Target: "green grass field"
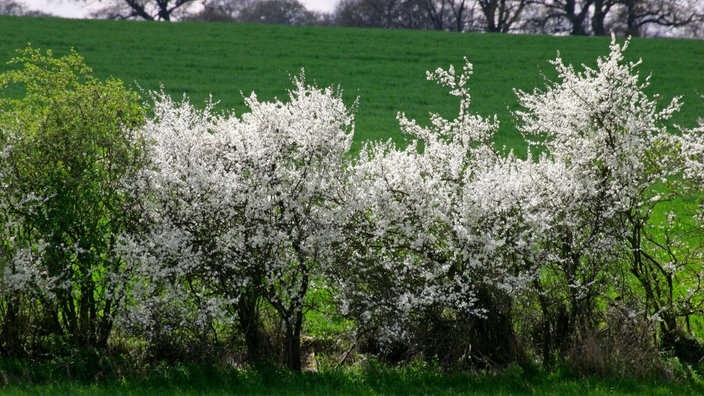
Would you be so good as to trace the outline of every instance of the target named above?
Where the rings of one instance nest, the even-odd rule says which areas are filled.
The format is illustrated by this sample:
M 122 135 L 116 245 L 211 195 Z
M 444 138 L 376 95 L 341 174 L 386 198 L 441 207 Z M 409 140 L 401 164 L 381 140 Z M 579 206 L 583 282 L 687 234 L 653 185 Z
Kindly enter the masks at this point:
M 425 71 L 454 64 L 460 66 L 465 56 L 476 66 L 472 87 L 474 112 L 484 115 L 498 114 L 503 126 L 496 143 L 520 148 L 521 139 L 513 125 L 510 109 L 515 108 L 514 88 L 530 90 L 543 85 L 543 73 L 550 75 L 553 70 L 548 61 L 559 51 L 567 62 L 594 64 L 597 56 L 607 54 L 609 38 L 467 34 L 427 31 L 379 30 L 324 27 L 301 27 L 204 23 L 161 23 L 0 17 L 0 56 L 3 64 L 28 43 L 37 48 L 53 50 L 57 56 L 74 47 L 100 77 L 113 76 L 131 84 L 136 82 L 144 89 L 156 91 L 160 86 L 177 97 L 186 93 L 197 103 L 211 95 L 220 102 L 220 108 L 244 112 L 242 96 L 254 91 L 263 99 L 284 96 L 290 85 L 290 77 L 305 67 L 307 79 L 322 85 L 340 85 L 349 104 L 359 97 L 357 117 L 357 141 L 392 137 L 401 138 L 395 117 L 399 110 L 425 123 L 429 111 L 453 115 L 458 103 L 433 83 L 425 80 Z M 633 41 L 629 54 L 632 59 L 643 58 L 641 70 L 644 75 L 652 73 L 652 91 L 661 94 L 666 100 L 681 94 L 686 104 L 674 121 L 685 126 L 694 126 L 697 118 L 704 114 L 704 41 L 638 39 Z

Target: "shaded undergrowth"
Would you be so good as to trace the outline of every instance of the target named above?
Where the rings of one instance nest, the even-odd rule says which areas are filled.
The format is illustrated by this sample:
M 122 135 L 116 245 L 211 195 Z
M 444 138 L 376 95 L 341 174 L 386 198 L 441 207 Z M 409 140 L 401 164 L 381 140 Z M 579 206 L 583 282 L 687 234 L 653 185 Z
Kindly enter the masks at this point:
M 559 367 L 548 372 L 535 368 L 524 368 L 514 365 L 499 371 L 445 371 L 430 363 L 414 362 L 399 366 L 392 366 L 373 360 L 363 360 L 351 365 L 324 368 L 317 372 L 293 372 L 271 364 L 237 367 L 214 364 L 197 364 L 154 362 L 137 368 L 124 358 L 109 358 L 97 356 L 74 356 L 72 362 L 54 360 L 42 362 L 18 359 L 7 359 L 0 361 L 0 380 L 4 381 L 0 393 L 7 395 L 43 394 L 106 395 L 224 395 L 228 394 L 327 395 L 401 395 L 422 394 L 445 395 L 465 394 L 490 395 L 529 394 L 553 395 L 618 394 L 678 395 L 704 393 L 704 384 L 695 370 L 672 361 L 674 378 L 621 378 L 577 375 Z

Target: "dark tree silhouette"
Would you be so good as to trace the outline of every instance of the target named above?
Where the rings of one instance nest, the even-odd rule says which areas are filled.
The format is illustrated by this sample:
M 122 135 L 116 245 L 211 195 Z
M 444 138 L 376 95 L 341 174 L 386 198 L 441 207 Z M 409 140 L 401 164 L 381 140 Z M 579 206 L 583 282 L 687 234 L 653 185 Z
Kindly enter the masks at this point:
M 523 10 L 534 0 L 477 0 L 484 19 L 484 30 L 491 32 L 496 32 L 507 33 L 521 19 Z
M 199 2 L 195 0 L 107 0 L 104 7 L 92 13 L 92 17 L 111 19 L 131 19 L 155 21 L 171 21 L 187 15 L 190 7 L 198 4 Z

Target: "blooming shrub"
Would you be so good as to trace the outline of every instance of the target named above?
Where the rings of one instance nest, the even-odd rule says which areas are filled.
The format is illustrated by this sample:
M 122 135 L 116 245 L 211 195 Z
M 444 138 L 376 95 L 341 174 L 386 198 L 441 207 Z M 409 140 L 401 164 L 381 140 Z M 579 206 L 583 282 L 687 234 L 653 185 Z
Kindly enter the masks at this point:
M 288 361 L 291 368 L 300 368 L 300 336 L 305 298 L 311 284 L 330 263 L 332 247 L 340 237 L 335 216 L 341 203 L 340 192 L 344 185 L 346 156 L 352 140 L 353 120 L 339 94 L 331 88 L 322 89 L 306 85 L 302 74 L 294 83 L 289 102 L 260 102 L 254 93 L 245 101 L 251 111 L 239 117 L 214 115 L 211 105 L 199 111 L 187 102 L 175 103 L 161 93 L 155 96 L 154 116 L 142 130 L 150 143 L 152 166 L 144 170 L 134 184 L 133 192 L 144 199 L 143 219 L 147 225 L 143 234 L 125 237 L 124 251 L 132 251 L 146 301 L 156 301 L 149 315 L 143 315 L 144 304 L 135 305 L 136 315 L 127 316 L 137 321 L 150 321 L 140 326 L 150 329 L 158 322 L 177 320 L 169 328 L 194 319 L 202 330 L 211 328 L 213 319 L 225 323 L 238 321 L 245 331 L 257 325 L 255 309 L 263 298 L 278 313 L 286 340 Z M 165 303 L 180 311 L 180 316 L 160 308 Z M 256 348 L 253 338 L 247 345 Z
M 699 295 L 680 286 L 685 284 L 699 291 L 702 256 L 689 249 L 700 250 L 701 238 L 687 238 L 687 234 L 701 232 L 701 223 L 692 219 L 690 210 L 684 209 L 675 213 L 666 208 L 668 202 L 702 194 L 701 183 L 690 183 L 701 175 L 701 155 L 695 154 L 703 136 L 695 130 L 678 134 L 665 123 L 681 106 L 678 97 L 662 108 L 657 97 L 651 98 L 645 93 L 649 80 L 642 81 L 637 71 L 640 62 L 625 62 L 623 54 L 629 43 L 620 45 L 612 38 L 609 56 L 597 59 L 597 69 L 586 67 L 579 73 L 558 58 L 552 62 L 558 73 L 557 81 L 534 93 L 517 92 L 519 103 L 525 108 L 517 113 L 523 131 L 527 136 L 539 137 L 554 162 L 564 164 L 564 177 L 569 178 L 579 195 L 559 207 L 573 224 L 553 240 L 561 242 L 562 260 L 549 266 L 565 286 L 564 306 L 570 331 L 599 328 L 601 304 L 612 304 L 608 296 L 615 293 L 650 320 L 659 322 L 662 336 L 666 338 L 679 337 L 688 316 L 694 313 L 701 304 Z M 641 290 L 631 290 L 631 274 L 640 285 Z

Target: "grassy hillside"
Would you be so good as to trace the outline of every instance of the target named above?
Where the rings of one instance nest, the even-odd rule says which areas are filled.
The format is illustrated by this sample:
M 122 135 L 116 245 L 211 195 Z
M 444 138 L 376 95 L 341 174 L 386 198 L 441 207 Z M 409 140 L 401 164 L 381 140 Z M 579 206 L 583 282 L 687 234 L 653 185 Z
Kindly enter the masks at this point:
M 498 143 L 514 146 L 520 139 L 512 125 L 510 110 L 516 104 L 512 88 L 531 89 L 542 84 L 542 73 L 550 74 L 552 68 L 549 62 L 559 49 L 566 62 L 594 64 L 595 57 L 608 53 L 608 38 L 527 36 L 434 32 L 223 24 L 182 23 L 176 24 L 116 21 L 96 21 L 0 17 L 0 68 L 7 68 L 4 62 L 14 56 L 14 50 L 23 47 L 29 42 L 36 48 L 51 49 L 57 54 L 64 54 L 73 46 L 101 77 L 110 75 L 151 90 L 163 85 L 166 91 L 179 96 L 185 92 L 195 101 L 201 101 L 211 94 L 223 108 L 243 112 L 241 91 L 247 95 L 253 90 L 266 99 L 284 95 L 290 86 L 289 77 L 305 68 L 308 81 L 316 80 L 320 85 L 340 85 L 349 103 L 360 97 L 357 119 L 358 140 L 392 137 L 400 138 L 395 117 L 399 110 L 425 123 L 429 110 L 451 115 L 457 103 L 440 88 L 425 80 L 425 71 L 450 64 L 461 65 L 464 55 L 475 65 L 475 77 L 472 83 L 474 111 L 482 115 L 498 114 L 503 126 Z M 634 40 L 629 53 L 632 59 L 643 58 L 643 74 L 652 73 L 652 90 L 668 99 L 676 95 L 683 95 L 686 105 L 675 121 L 686 126 L 694 125 L 698 116 L 704 116 L 704 100 L 699 95 L 704 94 L 704 40 Z

